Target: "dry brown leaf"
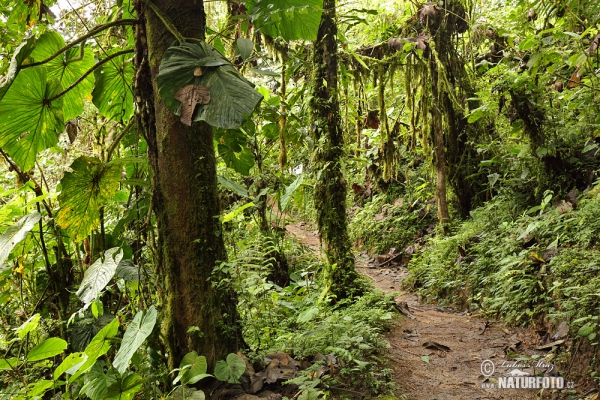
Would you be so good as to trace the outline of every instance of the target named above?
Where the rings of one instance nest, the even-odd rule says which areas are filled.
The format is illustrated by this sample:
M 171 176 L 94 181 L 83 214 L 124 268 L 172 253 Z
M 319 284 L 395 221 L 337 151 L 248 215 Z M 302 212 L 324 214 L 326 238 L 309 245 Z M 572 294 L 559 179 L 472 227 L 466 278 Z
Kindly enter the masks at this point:
M 180 119 L 183 124 L 191 126 L 192 122 L 192 117 L 197 103 L 198 104 L 208 104 L 210 101 L 210 92 L 207 86 L 198 86 L 191 84 L 182 87 L 175 93 L 174 97 L 181 102 L 181 115 Z

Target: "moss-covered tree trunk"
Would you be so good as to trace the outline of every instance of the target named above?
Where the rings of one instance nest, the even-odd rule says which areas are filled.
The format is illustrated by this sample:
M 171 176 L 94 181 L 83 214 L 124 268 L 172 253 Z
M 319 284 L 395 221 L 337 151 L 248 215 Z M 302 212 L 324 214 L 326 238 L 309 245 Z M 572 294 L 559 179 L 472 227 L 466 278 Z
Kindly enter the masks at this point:
M 327 278 L 331 286 L 330 290 L 339 298 L 347 297 L 356 292 L 359 286 L 355 265 L 347 230 L 347 218 L 345 206 L 347 190 L 340 163 L 343 152 L 343 141 L 338 94 L 338 82 L 337 27 L 335 21 L 335 0 L 325 0 L 323 4 L 323 13 L 313 51 L 313 85 L 311 105 L 312 133 L 317 147 L 313 166 L 316 177 L 314 199 L 317 212 L 317 221 L 321 239 L 329 266 Z
M 444 142 L 443 121 L 442 119 L 440 95 L 438 88 L 438 81 L 439 77 L 436 62 L 431 58 L 430 63 L 432 92 L 431 123 L 431 134 L 434 146 L 434 162 L 436 174 L 436 202 L 439 222 L 442 226 L 450 221 L 447 198 L 447 178 L 446 151 Z
M 226 288 L 214 288 L 209 278 L 220 261 L 226 258 L 220 223 L 214 147 L 211 127 L 204 123 L 194 123 L 189 127 L 182 124 L 160 99 L 156 85 L 156 78 L 163 55 L 175 40 L 161 19 L 150 9 L 140 9 L 145 21 L 147 45 L 147 62 L 141 54 L 145 39 L 138 36 L 136 60 L 139 68 L 136 95 L 151 101 L 141 100 L 150 163 L 153 177 L 153 208 L 156 215 L 159 235 L 158 255 L 160 279 L 164 284 L 164 316 L 162 328 L 167 341 L 170 367 L 177 367 L 182 357 L 192 349 L 205 356 L 211 369 L 217 361 L 238 348 L 239 332 L 236 320 L 236 303 L 234 293 Z M 203 1 L 171 0 L 152 0 L 183 36 L 203 40 L 205 31 L 205 17 Z M 144 69 L 151 78 L 151 82 L 143 82 Z M 197 326 L 200 332 L 188 329 Z

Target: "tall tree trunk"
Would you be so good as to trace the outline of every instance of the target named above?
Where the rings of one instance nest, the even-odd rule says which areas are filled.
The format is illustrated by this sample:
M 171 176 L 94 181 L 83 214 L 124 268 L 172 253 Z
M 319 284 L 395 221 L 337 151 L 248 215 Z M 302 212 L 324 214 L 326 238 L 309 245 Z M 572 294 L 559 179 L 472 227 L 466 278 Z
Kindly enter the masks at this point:
M 438 88 L 438 79 L 439 79 L 437 66 L 435 60 L 431 57 L 430 62 L 432 93 L 432 102 L 431 113 L 432 117 L 431 127 L 434 147 L 436 179 L 436 198 L 439 223 L 443 226 L 450 221 L 447 200 L 447 177 L 446 154 L 444 141 L 443 124 L 441 109 L 443 109 L 443 104 L 440 98 L 441 97 Z
M 345 206 L 347 188 L 339 162 L 343 154 L 343 135 L 341 124 L 338 94 L 338 64 L 335 16 L 335 0 L 325 0 L 323 4 L 323 13 L 313 51 L 313 97 L 311 101 L 312 132 L 317 146 L 314 169 L 317 177 L 314 196 L 319 231 L 329 265 L 328 276 L 331 291 L 339 298 L 345 298 L 359 291 L 359 285 L 347 230 L 347 218 Z
M 204 123 L 195 123 L 187 127 L 161 102 L 156 85 L 156 78 L 163 55 L 174 39 L 162 20 L 150 9 L 141 10 L 145 20 L 145 31 L 147 42 L 147 63 L 143 58 L 142 49 L 137 48 L 138 81 L 136 85 L 136 96 L 148 100 L 142 104 L 149 159 L 153 177 L 153 206 L 157 219 L 159 237 L 158 256 L 160 280 L 164 280 L 164 316 L 162 328 L 169 354 L 170 368 L 178 367 L 183 355 L 193 350 L 206 357 L 210 369 L 230 352 L 237 350 L 240 338 L 236 317 L 236 299 L 232 291 L 226 287 L 214 287 L 211 276 L 217 265 L 227 257 L 222 237 L 219 213 L 214 146 L 211 127 Z M 183 36 L 204 40 L 205 17 L 203 1 L 171 0 L 152 0 Z M 137 47 L 144 47 L 144 38 L 138 37 Z M 198 327 L 200 331 L 187 331 L 191 327 Z

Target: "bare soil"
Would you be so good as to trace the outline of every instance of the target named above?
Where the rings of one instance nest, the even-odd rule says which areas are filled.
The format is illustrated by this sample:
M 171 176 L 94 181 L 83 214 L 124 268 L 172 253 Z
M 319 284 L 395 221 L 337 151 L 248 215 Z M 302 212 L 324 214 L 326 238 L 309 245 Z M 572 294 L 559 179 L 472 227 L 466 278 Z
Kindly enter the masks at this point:
M 423 304 L 416 293 L 403 289 L 402 283 L 409 274 L 405 267 L 389 263 L 380 268 L 377 260 L 363 253 L 357 257 L 357 267 L 361 273 L 371 279 L 375 287 L 387 293 L 393 292 L 399 309 L 404 311 L 405 315 L 398 319 L 387 337 L 390 347 L 389 357 L 395 380 L 399 388 L 398 395 L 411 400 L 512 399 L 534 399 L 567 398 L 566 394 L 548 389 L 483 389 L 482 385 L 498 384 L 498 376 L 505 376 L 516 369 L 506 367 L 507 363 L 514 363 L 514 359 L 507 354 L 531 355 L 536 353 L 542 357 L 551 349 L 541 350 L 536 349 L 541 343 L 540 338 L 533 329 L 517 329 L 505 327 L 501 322 L 476 317 L 463 310 L 441 307 L 435 304 Z M 303 223 L 286 225 L 288 234 L 318 252 L 319 244 L 317 231 Z M 533 376 L 540 374 L 540 368 L 532 368 L 538 361 L 529 362 L 530 368 L 521 367 L 517 373 Z M 495 365 L 495 371 L 489 378 L 483 375 L 481 365 L 487 359 Z M 553 371 L 542 367 L 545 376 L 557 376 L 555 366 Z M 580 398 L 571 391 L 571 398 Z

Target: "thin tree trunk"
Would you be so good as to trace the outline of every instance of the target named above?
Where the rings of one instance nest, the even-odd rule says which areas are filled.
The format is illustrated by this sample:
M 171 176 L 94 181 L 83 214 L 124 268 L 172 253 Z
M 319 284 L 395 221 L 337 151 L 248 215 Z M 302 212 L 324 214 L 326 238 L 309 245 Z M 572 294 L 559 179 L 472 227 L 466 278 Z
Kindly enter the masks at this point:
M 340 160 L 343 154 L 343 135 L 341 124 L 338 91 L 338 61 L 336 35 L 337 29 L 335 22 L 335 0 L 324 0 L 323 12 L 313 52 L 313 97 L 311 101 L 312 133 L 318 147 L 316 151 L 314 168 L 317 178 L 314 195 L 318 226 L 329 268 L 327 277 L 331 292 L 339 298 L 345 298 L 359 291 L 359 287 L 354 260 L 347 231 L 347 218 L 345 206 L 347 188 L 340 164 Z
M 182 124 L 160 99 L 156 85 L 156 78 L 164 52 L 174 43 L 174 38 L 157 15 L 147 8 L 143 13 L 145 17 L 149 73 L 152 81 L 137 82 L 137 86 L 142 85 L 140 96 L 146 95 L 147 103 L 142 103 L 146 111 L 145 129 L 153 181 L 153 207 L 156 213 L 159 236 L 158 255 L 160 282 L 164 281 L 164 315 L 162 329 L 167 341 L 170 368 L 178 367 L 181 359 L 188 352 L 194 350 L 207 358 L 209 370 L 229 353 L 237 350 L 240 338 L 236 317 L 236 297 L 227 286 L 215 288 L 212 275 L 220 261 L 227 259 L 221 232 L 221 223 L 217 217 L 219 213 L 214 146 L 211 127 L 204 123 L 194 123 L 189 127 Z M 203 1 L 171 0 L 153 0 L 156 6 L 168 17 L 183 36 L 204 40 L 205 17 Z M 138 50 L 137 63 L 144 67 L 143 57 Z M 189 331 L 189 327 L 197 327 L 199 331 Z
M 432 105 L 431 109 L 432 119 L 431 127 L 434 146 L 436 179 L 436 199 L 439 223 L 443 226 L 450 221 L 447 200 L 447 190 L 446 186 L 447 178 L 446 155 L 444 140 L 442 113 L 441 114 L 442 104 L 438 87 L 438 72 L 435 60 L 431 59 L 430 64 L 432 88 Z

